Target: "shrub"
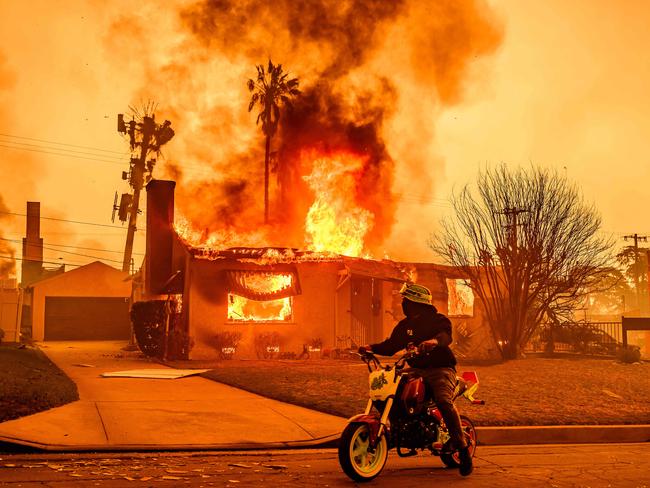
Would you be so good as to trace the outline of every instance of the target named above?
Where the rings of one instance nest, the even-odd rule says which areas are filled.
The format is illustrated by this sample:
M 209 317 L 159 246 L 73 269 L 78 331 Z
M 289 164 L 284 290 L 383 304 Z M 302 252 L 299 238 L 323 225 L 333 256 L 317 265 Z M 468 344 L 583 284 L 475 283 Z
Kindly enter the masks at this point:
M 641 354 L 639 346 L 631 346 L 629 345 L 625 348 L 621 347 L 617 355 L 618 360 L 623 363 L 630 364 L 642 361 L 641 360 Z
M 322 350 L 323 342 L 321 338 L 315 338 L 310 340 L 308 344 L 307 344 L 309 353 L 310 352 L 319 352 Z
M 208 341 L 209 345 L 216 349 L 220 359 L 232 359 L 238 345 L 242 337 L 241 332 L 233 331 L 225 331 L 216 334 Z
M 165 329 L 167 325 L 167 316 L 169 312 L 169 331 L 167 343 L 167 356 L 171 359 L 187 359 L 192 342 L 182 327 L 179 319 L 180 315 L 177 311 L 179 307 L 176 301 L 160 300 L 135 302 L 132 306 L 130 314 L 137 343 L 141 351 L 148 356 L 162 358 L 165 352 Z
M 152 300 L 133 303 L 130 313 L 131 318 L 137 343 L 141 351 L 146 355 L 152 357 L 162 357 L 164 348 L 163 339 L 166 323 L 165 304 L 165 300 Z
M 266 332 L 256 335 L 254 339 L 254 347 L 256 354 L 259 359 L 271 359 L 281 352 L 279 351 L 280 343 L 280 334 L 274 331 L 272 332 Z

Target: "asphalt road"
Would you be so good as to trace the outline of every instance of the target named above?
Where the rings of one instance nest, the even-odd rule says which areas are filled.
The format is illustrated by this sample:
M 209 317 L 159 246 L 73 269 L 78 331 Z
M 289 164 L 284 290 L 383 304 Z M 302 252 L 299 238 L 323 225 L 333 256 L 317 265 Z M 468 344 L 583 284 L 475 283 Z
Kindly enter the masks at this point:
M 144 487 L 187 486 L 191 487 L 298 486 L 349 487 L 356 486 L 340 470 L 335 449 L 322 450 L 233 452 L 82 454 L 28 454 L 0 455 L 0 485 L 8 487 Z M 387 466 L 378 478 L 365 486 L 382 487 L 421 487 L 435 485 L 449 487 L 627 487 L 650 488 L 650 443 L 638 444 L 554 445 L 532 446 L 480 447 L 475 458 L 475 472 L 468 478 L 461 478 L 455 470 L 445 469 L 438 458 L 427 455 L 401 459 L 391 453 Z

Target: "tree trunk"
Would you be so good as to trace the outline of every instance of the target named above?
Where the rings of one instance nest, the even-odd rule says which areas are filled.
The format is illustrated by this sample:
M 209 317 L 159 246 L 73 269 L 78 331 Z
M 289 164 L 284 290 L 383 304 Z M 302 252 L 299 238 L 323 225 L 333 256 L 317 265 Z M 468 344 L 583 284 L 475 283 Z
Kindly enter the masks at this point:
M 521 356 L 521 349 L 519 345 L 514 341 L 509 341 L 503 345 L 503 359 L 508 360 L 519 359 Z
M 269 170 L 270 148 L 270 141 L 271 139 L 269 135 L 266 136 L 265 157 L 265 168 L 264 191 L 264 221 L 267 225 L 269 221 Z

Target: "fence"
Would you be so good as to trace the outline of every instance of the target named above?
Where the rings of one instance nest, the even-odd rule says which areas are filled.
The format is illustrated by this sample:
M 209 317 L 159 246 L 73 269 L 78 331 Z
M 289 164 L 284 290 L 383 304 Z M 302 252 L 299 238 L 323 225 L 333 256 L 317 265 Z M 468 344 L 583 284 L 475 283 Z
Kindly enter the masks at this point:
M 571 322 L 553 325 L 549 324 L 541 325 L 531 338 L 525 349 L 528 352 L 565 352 L 585 354 L 614 356 L 623 341 L 622 322 Z
M 0 328 L 4 333 L 4 339 L 0 338 L 6 342 L 20 342 L 21 313 L 23 297 L 22 290 L 16 288 L 12 289 L 0 289 Z

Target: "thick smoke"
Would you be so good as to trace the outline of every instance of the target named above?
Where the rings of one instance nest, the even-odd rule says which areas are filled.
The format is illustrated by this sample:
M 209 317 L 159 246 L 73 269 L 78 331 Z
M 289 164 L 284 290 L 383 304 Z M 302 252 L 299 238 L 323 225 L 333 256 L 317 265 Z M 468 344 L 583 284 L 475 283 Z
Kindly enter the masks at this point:
M 15 262 L 13 259 L 15 252 L 13 248 L 8 241 L 2 240 L 3 238 L 2 234 L 0 234 L 0 256 L 4 256 L 9 258 L 0 258 L 0 279 L 6 279 L 15 275 Z M 4 225 L 5 222 L 9 220 L 8 215 L 4 212 L 8 212 L 8 209 L 5 205 L 2 197 L 0 194 L 0 225 Z
M 3 196 L 0 192 L 0 256 L 7 256 L 10 258 L 0 258 L 0 279 L 4 279 L 15 275 L 15 262 L 12 258 L 16 255 L 14 248 L 9 241 L 3 240 L 4 236 L 2 232 L 6 227 L 7 223 L 11 220 L 8 214 L 9 210 L 4 202 Z M 7 107 L 10 102 L 10 93 L 15 83 L 15 76 L 6 65 L 6 58 L 3 52 L 0 50 L 0 122 L 3 122 L 7 114 Z M 2 158 L 0 161 L 0 169 L 4 175 L 14 175 L 15 171 L 11 171 L 9 158 Z M 3 185 L 0 191 L 7 191 L 8 189 Z M 5 184 L 9 180 L 5 178 Z
M 302 155 L 305 150 L 316 149 L 323 154 L 347 151 L 364 156 L 365 166 L 358 176 L 355 202 L 372 213 L 374 225 L 365 242 L 371 250 L 379 250 L 392 231 L 399 203 L 393 191 L 433 192 L 430 168 L 443 165 L 430 151 L 435 118 L 441 107 L 460 102 L 474 59 L 494 51 L 502 39 L 500 29 L 481 0 L 406 0 L 400 1 L 342 0 L 202 0 L 179 7 L 176 44 L 165 44 L 165 56 L 150 55 L 144 71 L 145 82 L 138 99 L 155 98 L 177 130 L 172 159 L 166 166 L 167 174 L 179 180 L 177 204 L 183 214 L 200 230 L 245 232 L 259 227 L 263 217 L 263 136 L 253 114 L 247 112 L 249 94 L 244 82 L 255 74 L 255 66 L 271 59 L 300 80 L 301 95 L 290 110 L 283 110 L 279 134 L 273 139 L 272 225 L 283 227 L 283 241 L 269 241 L 268 245 L 304 245 L 304 219 L 312 199 L 303 177 L 311 171 Z M 130 16 L 129 21 L 120 20 L 141 39 L 148 28 L 146 18 Z M 149 39 L 148 49 L 164 49 Z M 119 45 L 112 48 L 120 56 Z

